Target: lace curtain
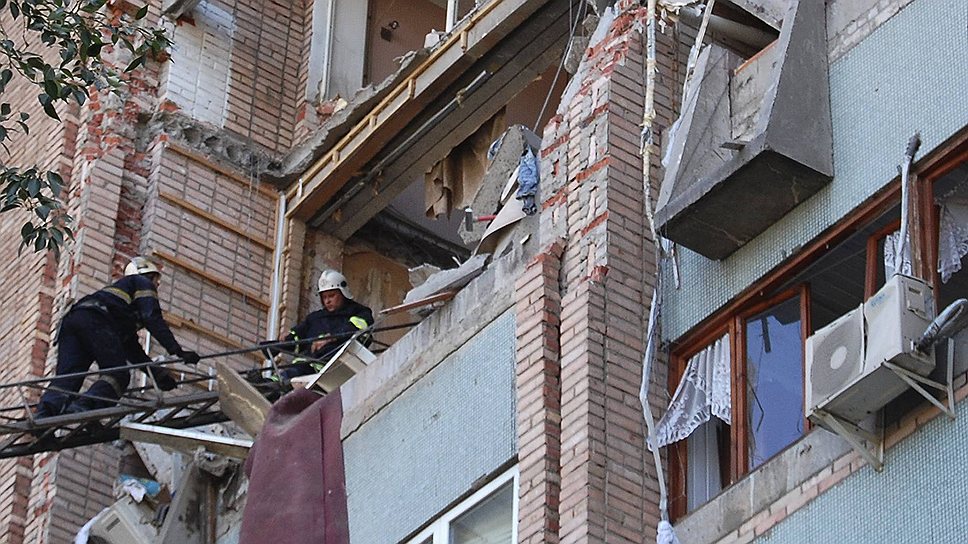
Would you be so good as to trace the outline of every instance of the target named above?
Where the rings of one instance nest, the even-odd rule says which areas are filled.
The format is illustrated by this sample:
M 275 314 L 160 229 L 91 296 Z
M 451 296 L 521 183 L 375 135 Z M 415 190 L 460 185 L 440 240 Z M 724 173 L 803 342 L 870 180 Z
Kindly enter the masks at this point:
M 729 424 L 731 420 L 730 377 L 730 343 L 728 333 L 716 341 L 689 360 L 682 379 L 678 386 L 668 409 L 656 427 L 655 441 L 657 446 L 662 447 L 688 437 L 694 430 L 714 416 Z
M 951 276 L 962 268 L 962 260 L 968 253 L 968 196 L 951 195 L 939 202 L 941 209 L 939 225 L 939 259 L 938 268 L 942 282 L 947 282 Z

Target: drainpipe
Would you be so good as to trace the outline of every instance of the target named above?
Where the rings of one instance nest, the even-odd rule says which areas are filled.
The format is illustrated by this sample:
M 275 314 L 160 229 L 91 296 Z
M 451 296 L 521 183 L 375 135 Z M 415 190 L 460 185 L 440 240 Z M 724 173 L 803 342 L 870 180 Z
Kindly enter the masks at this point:
M 446 17 L 445 24 L 445 31 L 449 32 L 453 29 L 457 22 L 457 18 L 458 0 L 448 0 L 447 5 Z
M 285 192 L 279 190 L 277 204 L 276 235 L 273 256 L 273 268 L 271 288 L 271 296 L 267 328 L 266 332 L 268 340 L 279 338 L 282 272 L 282 256 L 285 239 L 285 227 L 287 202 Z
M 327 100 L 330 87 L 330 75 L 332 63 L 333 45 L 333 36 L 336 27 L 334 21 L 336 0 L 330 0 L 327 6 L 326 25 L 327 25 L 325 43 L 322 72 L 320 82 L 318 86 L 318 98 L 319 102 L 323 102 Z

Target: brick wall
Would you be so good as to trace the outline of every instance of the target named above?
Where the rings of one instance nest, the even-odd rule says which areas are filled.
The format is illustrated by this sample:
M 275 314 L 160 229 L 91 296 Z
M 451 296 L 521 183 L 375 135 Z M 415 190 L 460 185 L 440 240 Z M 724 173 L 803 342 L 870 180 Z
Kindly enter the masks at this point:
M 590 46 L 556 114 L 545 129 L 541 163 L 542 181 L 540 237 L 547 249 L 526 269 L 517 283 L 518 345 L 519 460 L 521 473 L 519 542 L 640 542 L 654 533 L 658 520 L 658 482 L 644 445 L 644 426 L 639 399 L 645 324 L 655 271 L 652 244 L 646 233 L 639 134 L 644 105 L 644 36 L 635 28 L 645 28 L 645 9 L 620 1 L 620 12 L 601 42 Z M 656 96 L 658 134 L 670 124 L 678 68 L 674 61 L 660 63 L 660 86 Z M 660 55 L 679 55 L 673 33 L 658 36 Z M 661 390 L 661 380 L 653 376 L 654 389 Z M 653 173 L 660 166 L 654 153 Z
M 311 3 L 245 0 L 204 0 L 173 28 L 174 43 L 173 63 L 167 67 L 169 75 L 161 96 L 186 114 L 200 120 L 226 129 L 271 151 L 286 152 L 296 143 L 296 127 L 305 112 L 305 60 L 309 54 L 305 35 L 311 27 Z M 309 134 L 301 129 L 300 136 Z
M 51 316 L 56 264 L 52 256 L 34 253 L 30 250 L 20 250 L 20 228 L 26 217 L 17 211 L 0 214 L 0 300 L 5 310 L 0 317 L 0 382 L 9 383 L 43 375 L 50 340 Z M 66 175 L 70 168 L 70 156 L 63 150 L 75 139 L 76 123 L 71 108 L 58 108 L 64 123 L 59 123 L 46 117 L 36 98 L 39 91 L 16 76 L 3 93 L 3 101 L 10 103 L 13 111 L 25 111 L 31 115 L 29 136 L 12 134 L 13 139 L 6 142 L 4 164 L 29 166 L 36 165 L 42 169 L 54 169 Z M 29 504 L 31 476 L 36 460 L 31 457 L 0 461 L 0 475 L 4 484 L 0 487 L 0 544 L 16 544 L 31 540 L 23 538 L 31 515 Z M 0 401 L 5 407 L 21 403 L 20 392 L 12 390 L 0 391 Z M 12 39 L 19 42 L 9 10 L 2 10 L 0 23 L 12 33 Z M 31 399 L 38 395 L 30 391 L 22 391 Z

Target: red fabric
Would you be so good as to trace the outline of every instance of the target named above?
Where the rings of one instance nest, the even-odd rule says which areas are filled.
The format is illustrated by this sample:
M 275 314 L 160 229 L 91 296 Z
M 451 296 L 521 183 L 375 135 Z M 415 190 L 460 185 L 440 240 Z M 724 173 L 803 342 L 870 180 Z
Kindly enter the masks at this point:
M 310 542 L 324 544 L 349 544 L 349 535 L 342 447 L 340 436 L 342 408 L 339 390 L 322 397 L 313 392 L 298 388 L 274 404 L 245 464 L 245 472 L 250 479 L 239 544 L 304 544 Z

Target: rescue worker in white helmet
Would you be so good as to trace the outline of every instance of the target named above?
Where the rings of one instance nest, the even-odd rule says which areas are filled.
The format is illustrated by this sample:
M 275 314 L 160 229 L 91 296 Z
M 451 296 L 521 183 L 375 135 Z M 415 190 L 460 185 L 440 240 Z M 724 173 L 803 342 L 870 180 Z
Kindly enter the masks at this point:
M 282 377 L 287 380 L 293 377 L 312 373 L 321 369 L 321 365 L 341 347 L 349 339 L 351 335 L 372 325 L 374 321 L 371 309 L 355 301 L 344 276 L 336 270 L 328 269 L 321 273 L 317 286 L 322 308 L 309 314 L 304 320 L 292 328 L 284 340 L 294 342 L 313 340 L 311 342 L 295 344 L 294 352 L 298 355 L 294 361 L 295 365 L 282 371 Z M 308 357 L 316 361 L 308 362 L 298 356 Z M 362 341 L 368 345 L 369 336 Z
M 133 257 L 124 270 L 124 276 L 112 284 L 81 299 L 71 307 L 62 320 L 56 342 L 58 346 L 56 376 L 86 372 L 95 361 L 102 373 L 83 397 L 73 394 L 79 392 L 84 380 L 83 376 L 55 377 L 37 405 L 34 417 L 39 418 L 112 406 L 127 388 L 130 378 L 126 365 L 151 362 L 141 346 L 137 334 L 144 327 L 170 354 L 179 357 L 187 364 L 197 364 L 200 356 L 193 351 L 185 350 L 179 345 L 162 315 L 157 293 L 161 275 L 157 266 L 145 257 Z M 165 368 L 158 366 L 146 368 L 153 374 L 160 388 L 170 390 L 176 386 L 175 380 Z

